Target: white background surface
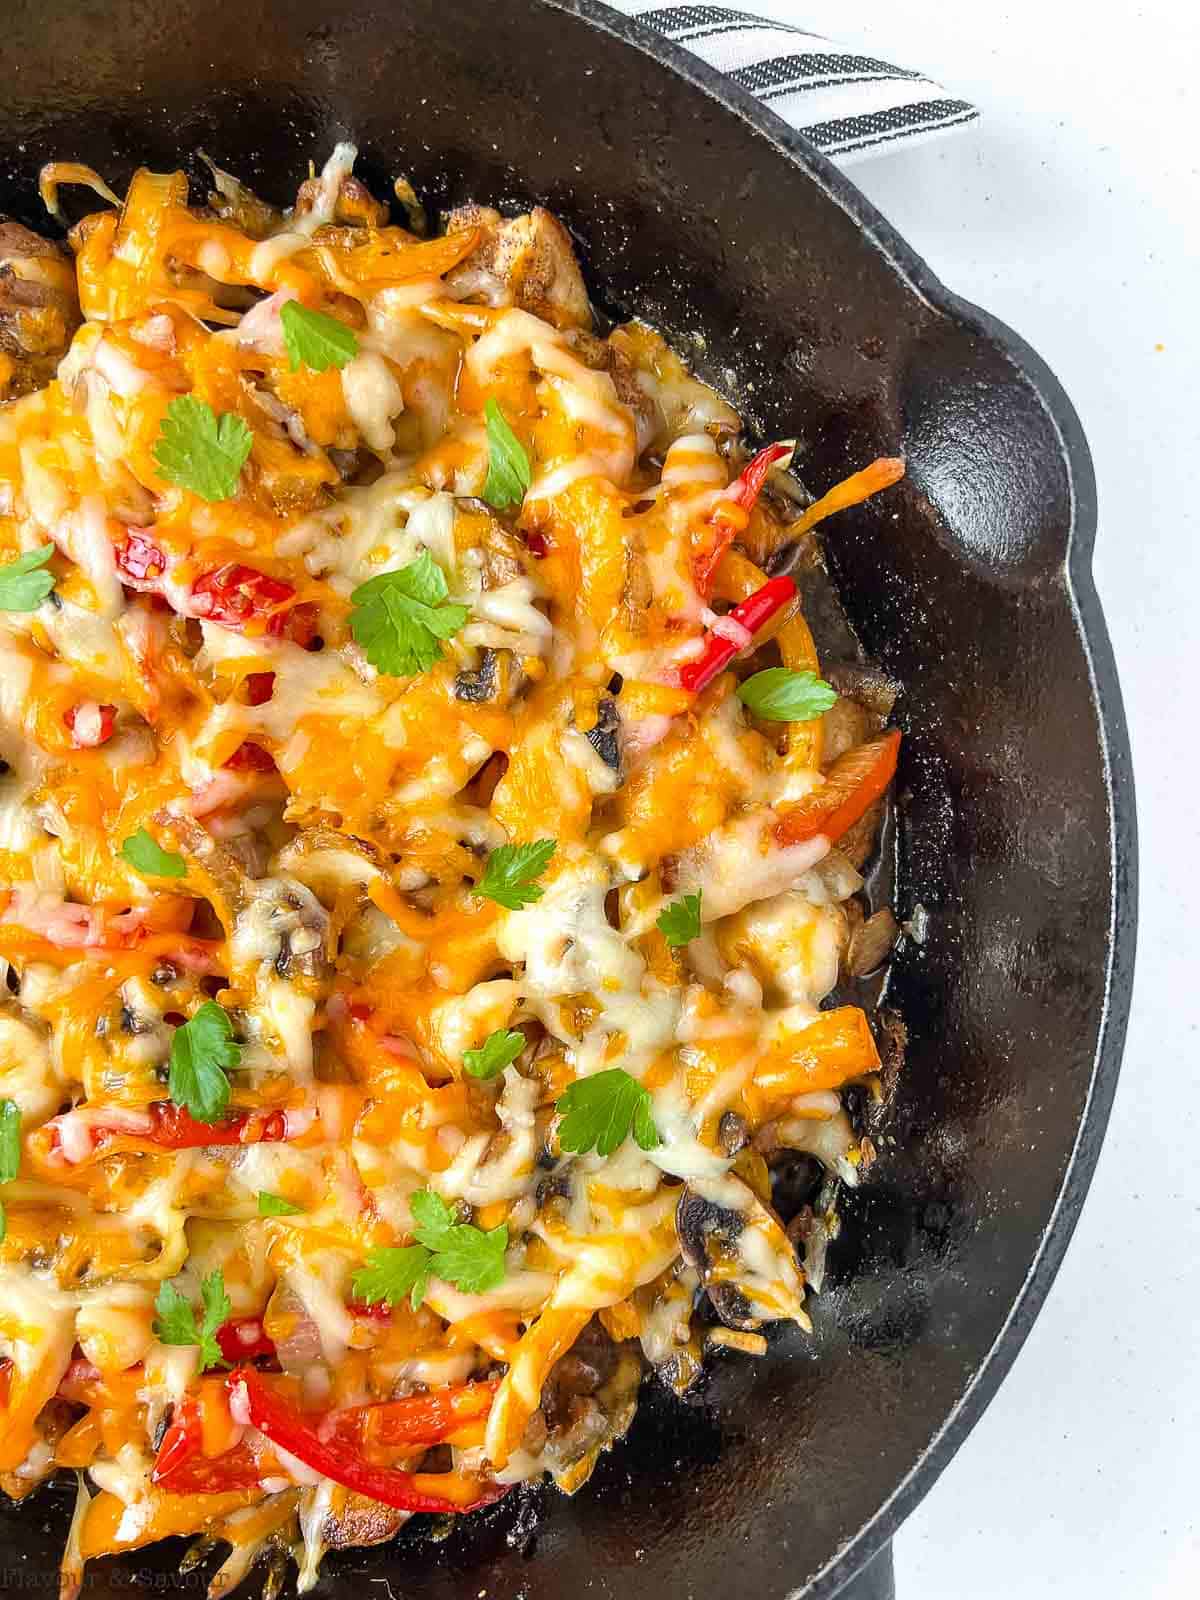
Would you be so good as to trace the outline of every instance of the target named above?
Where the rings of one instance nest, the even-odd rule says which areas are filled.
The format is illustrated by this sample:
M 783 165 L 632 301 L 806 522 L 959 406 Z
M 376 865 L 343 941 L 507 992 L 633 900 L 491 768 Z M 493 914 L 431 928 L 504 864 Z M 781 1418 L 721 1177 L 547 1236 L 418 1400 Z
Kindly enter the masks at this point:
M 935 144 L 857 164 L 850 174 L 950 286 L 1009 321 L 1047 358 L 1079 409 L 1097 464 L 1101 511 L 1095 570 L 1118 660 L 1132 733 L 1141 837 L 1141 920 L 1134 1010 L 1113 1121 L 1090 1197 L 1062 1271 L 1027 1345 L 983 1420 L 896 1541 L 898 1600 L 1198 1600 L 1200 1586 L 1200 1179 L 1197 1074 L 1200 898 L 1195 865 L 1200 837 L 1196 743 L 1200 581 L 1197 474 L 1200 470 L 1200 135 L 1200 25 L 1193 0 L 1123 6 L 1100 0 L 1022 0 L 1000 5 L 869 0 L 745 0 L 747 9 L 794 22 L 930 75 L 983 110 L 982 121 Z

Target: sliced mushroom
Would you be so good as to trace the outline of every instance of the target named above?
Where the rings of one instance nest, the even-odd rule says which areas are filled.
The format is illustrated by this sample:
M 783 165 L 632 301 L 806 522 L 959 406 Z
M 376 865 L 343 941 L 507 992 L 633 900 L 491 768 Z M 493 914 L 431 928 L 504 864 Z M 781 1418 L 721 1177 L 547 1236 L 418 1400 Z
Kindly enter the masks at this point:
M 0 384 L 0 399 L 14 398 L 43 387 L 53 376 L 81 320 L 72 265 L 61 247 L 11 220 L 0 218 L 0 355 L 7 357 L 10 368 L 6 381 Z
M 703 1370 L 700 1339 L 692 1327 L 694 1304 L 699 1288 L 699 1276 L 695 1269 L 677 1262 L 662 1279 L 637 1291 L 635 1297 L 640 1316 L 640 1344 L 645 1359 L 653 1368 L 657 1377 L 678 1395 L 685 1394 Z
M 207 166 L 212 176 L 213 188 L 209 195 L 209 204 L 214 213 L 223 220 L 230 222 L 253 239 L 262 240 L 279 231 L 285 225 L 282 212 L 261 199 L 238 179 L 217 166 L 203 151 L 198 151 L 199 157 Z
M 781 1118 L 760 1128 L 754 1139 L 755 1147 L 765 1153 L 782 1148 L 811 1155 L 829 1171 L 835 1173 L 850 1187 L 856 1186 L 862 1161 L 860 1145 L 845 1109 L 827 1117 L 799 1116 Z
M 616 701 L 607 697 L 599 701 L 597 720 L 594 726 L 588 730 L 585 736 L 602 761 L 613 771 L 619 773 L 621 768 L 621 723 Z
M 486 647 L 482 653 L 479 667 L 474 670 L 463 670 L 456 675 L 454 683 L 454 695 L 457 700 L 468 703 L 489 703 L 497 698 L 499 690 L 498 652 Z
M 255 891 L 250 901 L 237 916 L 230 942 L 234 967 L 253 962 L 270 965 L 280 978 L 318 980 L 327 974 L 325 944 L 329 920 L 327 911 L 312 891 L 296 879 L 281 877 L 251 880 Z
M 841 696 L 856 702 L 870 711 L 875 719 L 873 731 L 879 731 L 890 716 L 899 692 L 899 684 L 877 669 L 852 663 L 839 663 L 829 665 L 823 674 Z
M 320 1538 L 328 1549 L 343 1549 L 381 1544 L 391 1539 L 410 1518 L 411 1513 L 384 1505 L 352 1491 L 341 1510 L 336 1513 L 330 1512 L 321 1525 Z
M 626 1343 L 611 1349 L 608 1374 L 587 1397 L 577 1397 L 572 1424 L 557 1435 L 551 1432 L 543 1457 L 557 1487 L 566 1494 L 574 1494 L 588 1481 L 602 1453 L 625 1436 L 636 1413 L 638 1389 L 643 1370 L 636 1346 Z M 563 1360 L 571 1361 L 574 1352 Z
M 718 1317 L 729 1327 L 755 1332 L 764 1321 L 790 1319 L 809 1330 L 811 1326 L 803 1308 L 804 1282 L 792 1248 L 779 1221 L 740 1180 L 728 1174 L 722 1178 L 693 1180 L 683 1187 L 676 1213 L 676 1224 L 683 1258 L 695 1269 Z
M 306 886 L 327 905 L 332 905 L 340 894 L 351 887 L 364 887 L 386 873 L 386 863 L 381 852 L 369 842 L 327 827 L 315 826 L 301 831 L 276 857 L 277 868 Z
M 851 936 L 845 959 L 846 971 L 853 977 L 863 977 L 879 969 L 889 957 L 899 935 L 899 927 L 891 908 L 884 907 L 862 922 Z
M 445 280 L 452 289 L 481 294 L 493 304 L 510 304 L 550 322 L 555 328 L 591 328 L 591 313 L 586 291 L 569 235 L 553 215 L 539 206 L 526 215 L 507 220 L 490 208 L 473 205 L 454 210 L 447 219 L 448 233 L 468 228 L 482 229 L 481 243 Z
M 383 228 L 388 220 L 388 205 L 376 200 L 364 184 L 348 172 L 341 176 L 332 214 L 332 224 L 348 227 L 362 227 Z M 293 221 L 305 217 L 323 203 L 326 180 L 325 174 L 304 180 L 299 189 L 293 214 Z
M 234 856 L 194 818 L 171 810 L 159 813 L 156 819 L 174 836 L 195 883 L 211 903 L 229 939 L 233 981 L 253 990 L 260 973 L 312 985 L 326 978 L 329 970 L 326 948 L 329 925 L 328 913 L 311 889 L 294 877 L 275 876 L 257 879 L 248 876 Z

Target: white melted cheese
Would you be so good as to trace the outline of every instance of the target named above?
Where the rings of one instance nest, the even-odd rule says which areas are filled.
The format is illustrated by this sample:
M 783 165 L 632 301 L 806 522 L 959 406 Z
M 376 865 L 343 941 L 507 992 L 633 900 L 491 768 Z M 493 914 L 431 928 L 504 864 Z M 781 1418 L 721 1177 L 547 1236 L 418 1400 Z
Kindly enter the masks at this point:
M 758 811 L 735 818 L 715 830 L 704 842 L 679 856 L 678 889 L 680 893 L 702 892 L 702 915 L 706 922 L 717 920 L 790 886 L 799 876 L 828 853 L 830 843 L 822 834 L 790 846 L 781 846 L 773 840 L 774 813 Z
M 476 1206 L 511 1200 L 531 1190 L 537 1182 L 535 1159 L 537 1152 L 535 1112 L 542 1091 L 538 1079 L 521 1077 L 511 1065 L 504 1071 L 504 1086 L 495 1108 L 502 1132 L 493 1137 L 483 1136 L 482 1148 L 478 1139 L 467 1139 L 455 1160 L 432 1180 L 432 1186 L 446 1198 L 461 1198 Z
M 403 392 L 384 357 L 375 351 L 363 350 L 340 370 L 343 394 L 350 417 L 371 449 L 382 453 L 390 451 L 395 441 L 394 419 L 404 408 Z

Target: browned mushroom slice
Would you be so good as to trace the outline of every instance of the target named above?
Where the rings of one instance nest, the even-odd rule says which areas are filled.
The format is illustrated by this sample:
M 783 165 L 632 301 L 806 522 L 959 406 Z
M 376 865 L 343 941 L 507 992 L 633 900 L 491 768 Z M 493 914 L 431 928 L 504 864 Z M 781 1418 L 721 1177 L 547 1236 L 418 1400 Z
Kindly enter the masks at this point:
M 333 225 L 382 228 L 387 224 L 389 216 L 387 205 L 376 200 L 364 184 L 352 175 L 346 174 L 341 177 L 331 219 Z M 307 180 L 299 187 L 292 220 L 303 218 L 323 202 L 325 176 L 318 176 Z
M 491 303 L 513 305 L 561 328 L 591 328 L 591 309 L 569 234 L 552 214 L 539 206 L 527 214 L 507 220 L 490 208 L 472 205 L 455 210 L 447 219 L 447 231 L 452 233 L 472 226 L 482 229 L 482 243 L 445 279 L 448 285 L 459 292 L 476 293 Z
M 729 1175 L 713 1179 L 692 1179 L 682 1190 L 676 1214 L 676 1225 L 683 1257 L 697 1272 L 716 1314 L 727 1326 L 746 1331 L 756 1331 L 764 1321 L 790 1319 L 810 1331 L 811 1325 L 803 1308 L 804 1281 L 791 1245 L 779 1221 L 738 1178 Z
M 635 1345 L 627 1342 L 617 1346 L 609 1345 L 603 1368 L 598 1370 L 596 1362 L 588 1359 L 587 1347 L 580 1356 L 578 1346 L 564 1358 L 559 1367 L 575 1363 L 568 1384 L 574 1379 L 574 1393 L 569 1403 L 567 1425 L 551 1433 L 542 1457 L 559 1490 L 572 1495 L 588 1481 L 602 1453 L 624 1437 L 632 1423 L 637 1407 L 637 1397 L 643 1366 Z
M 280 870 L 306 886 L 328 906 L 345 890 L 355 887 L 363 889 L 386 874 L 386 862 L 378 848 L 369 842 L 328 827 L 314 826 L 303 830 L 277 855 L 276 864 Z
M 0 218 L 0 357 L 0 399 L 14 398 L 42 387 L 51 380 L 81 320 L 73 267 L 64 249 L 13 221 Z
M 212 176 L 213 188 L 209 195 L 209 205 L 218 217 L 233 224 L 253 239 L 262 240 L 279 231 L 284 225 L 284 214 L 275 207 L 264 201 L 235 177 L 217 166 L 205 152 L 199 151 L 199 157 L 208 167 Z
M 211 903 L 229 938 L 232 977 L 237 984 L 253 990 L 259 974 L 265 972 L 312 989 L 328 976 L 327 940 L 329 921 L 328 912 L 311 889 L 295 878 L 278 876 L 256 879 L 247 875 L 234 855 L 193 818 L 168 810 L 155 818 L 173 835 L 188 865 L 190 880 Z
M 345 1504 L 339 1512 L 329 1512 L 321 1526 L 320 1537 L 325 1546 L 331 1549 L 343 1549 L 381 1544 L 392 1538 L 409 1519 L 411 1513 L 389 1507 L 353 1492 L 347 1496 Z

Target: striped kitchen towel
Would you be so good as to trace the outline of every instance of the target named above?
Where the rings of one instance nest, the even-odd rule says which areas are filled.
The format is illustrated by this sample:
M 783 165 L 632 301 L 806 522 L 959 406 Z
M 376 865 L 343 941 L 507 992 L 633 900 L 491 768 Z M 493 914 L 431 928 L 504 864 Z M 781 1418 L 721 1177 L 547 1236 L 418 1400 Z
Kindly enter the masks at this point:
M 613 7 L 681 45 L 755 95 L 839 164 L 939 135 L 976 119 L 979 113 L 971 103 L 949 96 L 941 86 L 917 72 L 856 51 L 789 23 L 774 21 L 722 4 L 667 0 L 648 8 L 645 0 L 608 0 Z

